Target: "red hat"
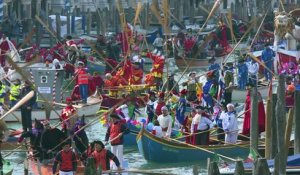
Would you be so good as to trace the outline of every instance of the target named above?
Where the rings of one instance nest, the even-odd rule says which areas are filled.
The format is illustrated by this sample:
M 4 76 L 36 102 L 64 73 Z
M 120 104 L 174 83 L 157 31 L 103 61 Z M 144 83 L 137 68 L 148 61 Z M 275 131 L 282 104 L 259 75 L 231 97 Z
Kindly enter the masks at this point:
M 66 101 L 67 103 L 72 102 L 72 98 L 70 97 L 66 97 Z
M 187 90 L 186 89 L 182 89 L 180 92 L 181 95 L 186 95 L 187 94 Z
M 213 75 L 213 71 L 208 71 L 207 73 L 207 77 L 212 77 Z
M 164 92 L 160 92 L 159 94 L 159 98 L 164 98 L 165 96 Z

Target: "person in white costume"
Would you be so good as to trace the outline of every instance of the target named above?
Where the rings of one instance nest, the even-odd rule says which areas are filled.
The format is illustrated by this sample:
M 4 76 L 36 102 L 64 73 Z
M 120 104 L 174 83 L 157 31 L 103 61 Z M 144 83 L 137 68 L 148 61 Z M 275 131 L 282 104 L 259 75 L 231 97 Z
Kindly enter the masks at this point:
M 221 116 L 222 118 L 222 122 L 223 128 L 225 132 L 225 143 L 234 144 L 237 142 L 238 132 L 238 124 L 236 115 L 234 109 L 234 105 L 230 103 L 226 106 L 228 111 L 228 112 Z
M 154 126 L 151 133 L 157 137 L 162 138 L 163 137 L 163 133 L 162 128 L 159 124 L 159 123 L 156 119 L 154 122 Z
M 173 119 L 172 118 L 169 114 L 168 109 L 166 106 L 163 106 L 161 110 L 162 110 L 162 114 L 158 116 L 157 121 L 158 119 L 159 124 L 162 128 L 163 137 L 169 137 L 171 136 L 172 128 Z

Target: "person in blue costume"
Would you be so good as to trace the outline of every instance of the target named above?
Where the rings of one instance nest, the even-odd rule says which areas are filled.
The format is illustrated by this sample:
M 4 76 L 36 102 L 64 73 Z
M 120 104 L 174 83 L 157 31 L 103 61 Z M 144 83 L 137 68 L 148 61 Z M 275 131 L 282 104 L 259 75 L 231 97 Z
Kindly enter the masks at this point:
M 146 105 L 147 122 L 148 123 L 154 122 L 153 121 L 153 120 L 155 117 L 154 105 L 156 101 L 156 97 L 155 92 L 151 91 L 148 92 L 149 98 L 149 100 Z
M 213 74 L 217 82 L 219 79 L 219 70 L 221 69 L 220 64 L 214 62 L 216 61 L 215 57 L 213 57 L 208 61 L 210 64 L 208 70 L 209 71 L 213 71 Z
M 183 125 L 185 119 L 185 115 L 187 104 L 186 96 L 187 92 L 187 91 L 188 90 L 184 89 L 180 91 L 180 96 L 177 107 L 176 108 L 176 117 L 177 121 L 181 124 L 179 125 Z
M 202 97 L 204 101 L 202 102 L 203 104 L 203 106 L 210 107 L 208 108 L 213 107 L 213 99 L 210 93 L 211 88 L 213 85 L 215 80 L 214 80 L 213 76 L 213 72 L 208 72 L 207 75 L 207 81 L 203 87 L 203 92 Z
M 265 79 L 266 81 L 270 81 L 272 78 L 273 67 L 275 54 L 273 50 L 267 45 L 269 44 L 266 44 L 261 57 L 263 62 L 268 69 L 265 68 L 264 71 Z
M 242 57 L 241 59 L 239 59 L 237 67 L 238 69 L 238 81 L 239 89 L 240 89 L 244 90 L 246 87 L 246 86 L 248 79 L 248 68 Z

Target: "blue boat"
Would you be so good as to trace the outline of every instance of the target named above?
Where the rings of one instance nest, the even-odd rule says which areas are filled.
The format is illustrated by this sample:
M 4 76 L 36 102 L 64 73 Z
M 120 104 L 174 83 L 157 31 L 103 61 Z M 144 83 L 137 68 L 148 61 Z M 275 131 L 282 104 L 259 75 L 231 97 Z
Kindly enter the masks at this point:
M 200 162 L 207 161 L 207 158 L 213 158 L 214 154 L 201 150 L 203 148 L 215 153 L 223 155 L 234 159 L 237 158 L 246 158 L 249 153 L 249 142 L 246 144 L 240 144 L 237 146 L 233 145 L 216 145 L 202 146 L 197 149 L 197 147 L 190 146 L 184 143 L 181 143 L 156 137 L 142 128 L 137 137 L 137 142 L 139 151 L 147 161 L 155 162 L 160 163 L 169 163 L 188 162 L 193 161 Z
M 136 142 L 136 138 L 140 130 L 140 128 L 139 128 L 134 125 L 130 123 L 127 123 L 127 127 L 131 130 L 130 131 L 128 134 L 124 135 L 124 146 L 127 147 L 133 147 L 137 145 Z
M 88 60 L 87 63 L 88 72 L 91 74 L 93 74 L 95 72 L 99 73 L 99 75 L 103 75 L 105 71 L 105 64 L 99 61 L 94 61 Z
M 288 174 L 292 174 L 299 175 L 300 173 L 300 154 L 298 154 L 294 155 L 288 156 L 287 160 L 286 173 Z M 226 175 L 230 175 L 234 174 L 235 168 L 235 164 L 231 164 L 227 167 L 223 168 L 220 169 L 220 173 Z M 244 163 L 245 173 L 246 174 L 252 174 L 253 164 L 254 163 Z M 271 173 L 275 172 L 274 171 L 275 162 L 273 158 L 272 160 L 267 160 L 267 163 L 269 167 Z

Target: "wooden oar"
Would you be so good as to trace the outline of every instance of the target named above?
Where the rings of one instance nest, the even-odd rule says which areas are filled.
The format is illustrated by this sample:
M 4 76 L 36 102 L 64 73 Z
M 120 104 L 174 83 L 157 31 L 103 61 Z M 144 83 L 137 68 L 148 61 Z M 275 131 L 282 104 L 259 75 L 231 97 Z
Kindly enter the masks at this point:
M 31 91 L 25 96 L 15 105 L 8 111 L 2 116 L 0 118 L 1 121 L 3 119 L 11 113 L 13 112 L 24 104 L 31 99 L 34 95 L 34 91 Z
M 173 140 L 172 141 L 180 143 L 188 146 L 194 148 L 198 149 L 202 151 L 204 151 L 211 154 L 215 155 L 219 155 L 217 156 L 227 159 L 231 161 L 236 161 L 236 159 L 231 158 L 221 154 L 217 153 L 214 152 L 204 148 L 190 144 L 184 142 L 178 141 L 179 140 L 169 138 L 169 140 Z

